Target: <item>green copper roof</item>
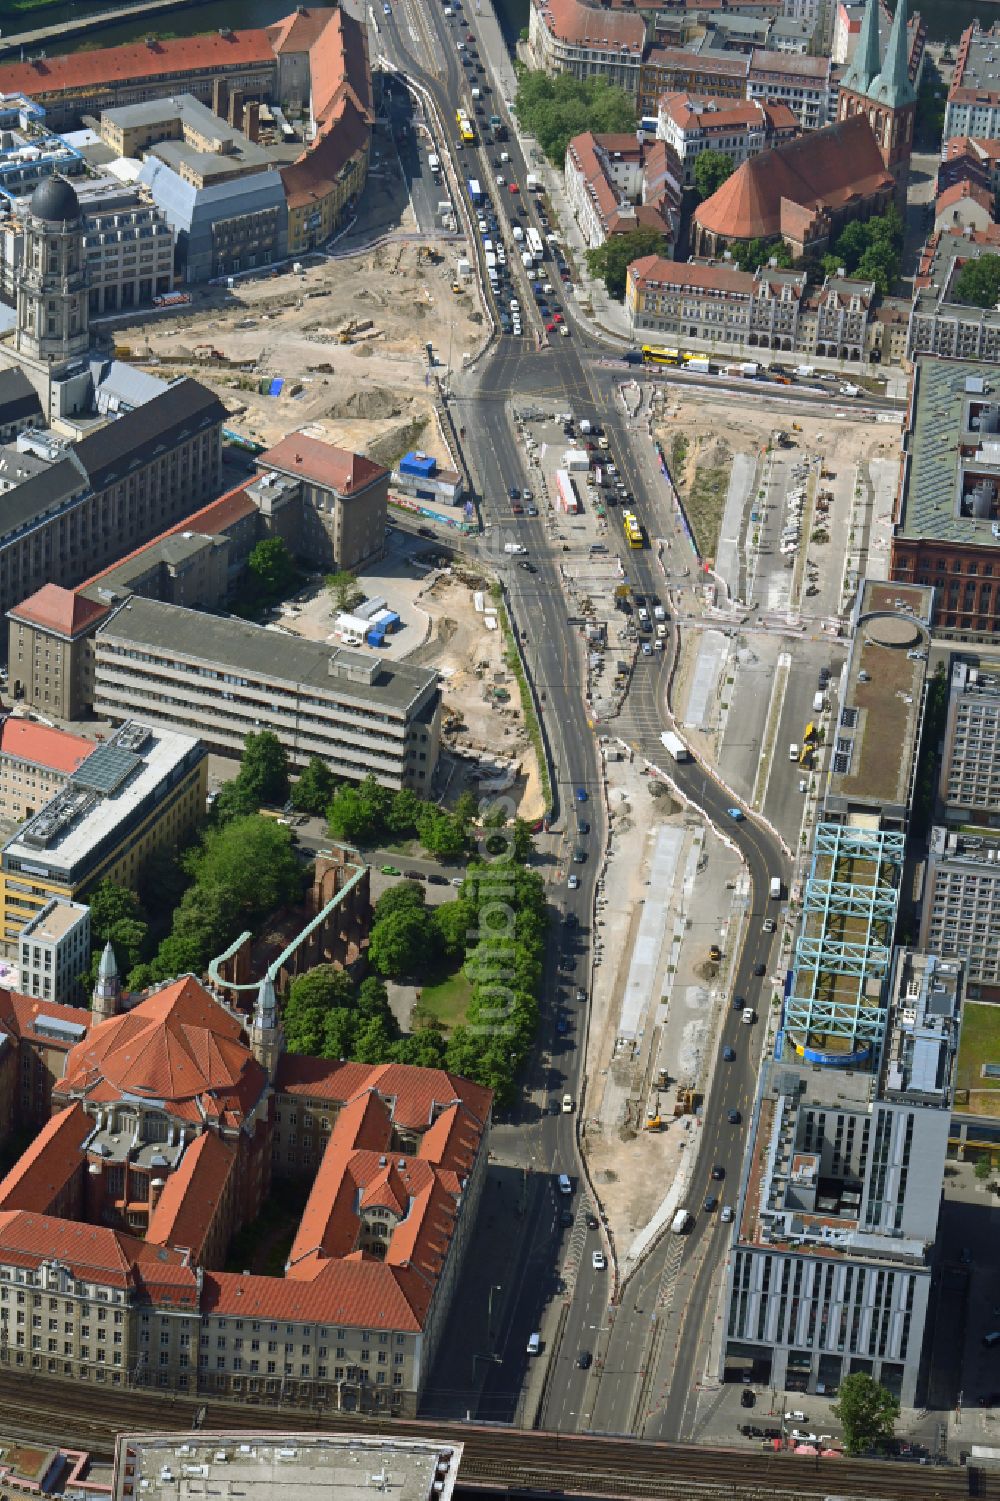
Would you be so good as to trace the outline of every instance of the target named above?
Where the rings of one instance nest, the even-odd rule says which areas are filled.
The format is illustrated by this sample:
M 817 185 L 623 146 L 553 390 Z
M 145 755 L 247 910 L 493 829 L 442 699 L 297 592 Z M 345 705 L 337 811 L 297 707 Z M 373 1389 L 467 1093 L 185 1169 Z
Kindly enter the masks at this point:
M 909 77 L 908 54 L 907 9 L 906 0 L 898 0 L 882 70 L 868 91 L 868 97 L 874 101 L 898 109 L 915 102 L 916 94 Z
M 867 92 L 879 73 L 880 65 L 878 16 L 877 7 L 880 0 L 868 0 L 857 45 L 850 64 L 843 78 L 841 87 L 862 94 Z

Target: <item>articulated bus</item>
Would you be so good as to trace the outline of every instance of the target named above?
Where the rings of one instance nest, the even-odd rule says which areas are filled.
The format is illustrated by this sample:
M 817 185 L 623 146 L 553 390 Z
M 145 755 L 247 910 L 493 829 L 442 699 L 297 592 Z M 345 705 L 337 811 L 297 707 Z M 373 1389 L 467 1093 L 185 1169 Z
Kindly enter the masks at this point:
M 631 548 L 640 549 L 645 546 L 645 537 L 642 527 L 634 513 L 626 512 L 623 515 L 623 524 L 625 536 Z
M 650 364 L 669 365 L 678 365 L 682 363 L 683 355 L 678 349 L 651 345 L 643 345 L 641 349 L 643 361 Z

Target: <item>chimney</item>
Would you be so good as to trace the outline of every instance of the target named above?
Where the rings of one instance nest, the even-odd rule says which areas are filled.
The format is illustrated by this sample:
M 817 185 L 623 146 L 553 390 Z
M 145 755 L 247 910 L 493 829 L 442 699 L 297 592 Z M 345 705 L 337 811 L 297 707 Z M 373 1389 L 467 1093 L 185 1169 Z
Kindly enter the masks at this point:
M 243 113 L 243 132 L 251 142 L 259 142 L 259 120 L 260 106 L 258 101 L 251 101 L 245 105 Z
M 227 87 L 224 79 L 218 77 L 213 80 L 212 89 L 212 112 L 221 119 L 225 117 L 227 97 Z
M 239 89 L 233 89 L 230 95 L 228 117 L 228 123 L 234 128 L 239 128 L 242 119 L 243 105 L 243 91 Z

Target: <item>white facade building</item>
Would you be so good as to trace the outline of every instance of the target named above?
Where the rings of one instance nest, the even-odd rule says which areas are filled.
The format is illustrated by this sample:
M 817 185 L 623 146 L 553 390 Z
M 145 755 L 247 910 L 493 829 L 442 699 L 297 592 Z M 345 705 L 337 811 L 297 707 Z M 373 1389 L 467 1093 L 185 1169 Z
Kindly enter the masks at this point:
M 19 985 L 21 993 L 60 1004 L 80 1004 L 81 978 L 86 972 L 90 958 L 90 908 L 83 904 L 54 897 L 22 929 L 18 949 L 20 970 Z

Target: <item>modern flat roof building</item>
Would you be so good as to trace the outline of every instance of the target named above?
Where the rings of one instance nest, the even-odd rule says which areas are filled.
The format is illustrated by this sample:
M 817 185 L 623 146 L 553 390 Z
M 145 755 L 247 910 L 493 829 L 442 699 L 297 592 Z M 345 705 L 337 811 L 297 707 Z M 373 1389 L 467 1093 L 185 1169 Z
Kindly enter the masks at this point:
M 754 1112 L 729 1261 L 726 1323 L 719 1374 L 743 1375 L 786 1392 L 835 1391 L 846 1374 L 866 1370 L 910 1407 L 916 1402 L 951 1110 L 963 995 L 962 964 L 902 949 L 895 954 L 885 1037 L 871 1068 L 846 1072 L 769 1059 Z
M 920 946 L 943 955 L 961 958 L 965 965 L 970 999 L 1000 1001 L 1000 830 L 971 826 L 952 828 L 936 825 L 931 831 L 925 880 L 920 933 Z
M 950 689 L 939 785 L 939 796 L 945 820 L 949 824 L 981 824 L 994 828 L 1000 827 L 1000 659 L 982 659 L 975 662 L 966 658 L 952 660 Z
M 915 361 L 890 559 L 891 580 L 936 588 L 934 635 L 969 641 L 992 638 L 1000 627 L 1000 374 L 991 365 L 921 357 Z
M 0 939 L 7 946 L 16 944 L 24 925 L 55 897 L 71 899 L 106 877 L 133 886 L 148 856 L 157 848 L 179 844 L 205 813 L 206 749 L 192 736 L 134 721 L 123 725 L 111 738 L 101 744 L 72 772 L 63 788 L 4 844 L 0 860 Z
M 246 733 L 267 727 L 279 737 L 294 765 L 303 766 L 314 754 L 323 757 L 338 776 L 360 780 L 372 773 L 381 784 L 428 792 L 437 760 L 441 694 L 434 670 L 393 663 L 380 656 L 327 646 L 234 618 L 209 615 L 150 600 L 132 598 L 95 635 L 95 712 L 117 721 L 140 712 L 153 723 L 194 734 L 221 753 L 240 753 Z
M 23 994 L 62 1004 L 79 1004 L 82 999 L 81 977 L 86 973 L 90 959 L 90 909 L 87 905 L 53 897 L 21 930 L 18 955 L 20 988 Z

